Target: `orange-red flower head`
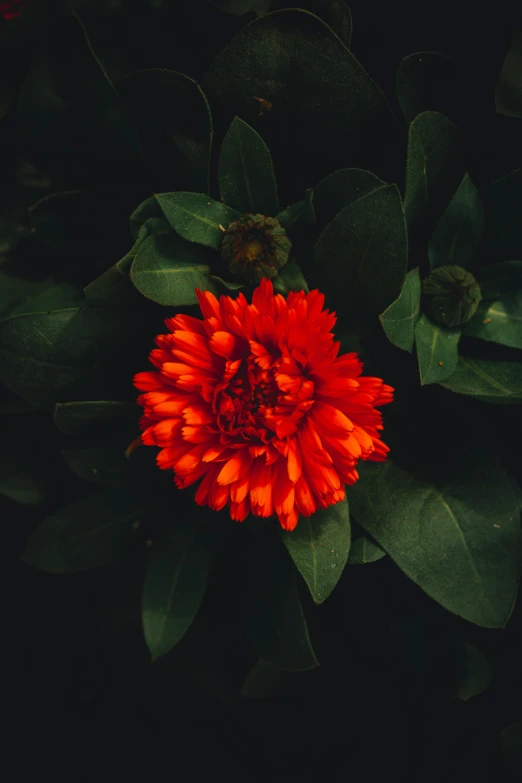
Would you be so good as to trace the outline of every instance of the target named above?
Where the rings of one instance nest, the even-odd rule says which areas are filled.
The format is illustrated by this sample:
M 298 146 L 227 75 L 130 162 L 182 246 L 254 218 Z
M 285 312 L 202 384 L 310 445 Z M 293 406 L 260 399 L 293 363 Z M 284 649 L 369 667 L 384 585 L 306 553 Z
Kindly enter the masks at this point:
M 264 278 L 248 303 L 242 292 L 236 299 L 197 291 L 204 320 L 181 314 L 165 321 L 170 333 L 159 335 L 150 359 L 156 370 L 135 375 L 135 386 L 144 393 L 137 400 L 145 408 L 141 423 L 143 444 L 161 447 L 156 460 L 161 469 L 173 469 L 176 486 L 181 489 L 201 480 L 195 496 L 196 502 L 219 511 L 229 504 L 231 517 L 242 522 L 249 513 L 262 518 L 277 514 L 282 527 L 292 531 L 300 518 L 344 499 L 344 484 L 353 484 L 358 478 L 356 466 L 359 459 L 383 461 L 389 449 L 379 438 L 383 418 L 376 408 L 392 401 L 393 389 L 378 378 L 361 376 L 362 364 L 355 353 L 338 356 L 339 346 L 331 331 L 336 321 L 335 314 L 323 309 L 324 297 L 319 291 L 291 292 L 286 299 L 280 294 L 274 295 L 272 283 Z

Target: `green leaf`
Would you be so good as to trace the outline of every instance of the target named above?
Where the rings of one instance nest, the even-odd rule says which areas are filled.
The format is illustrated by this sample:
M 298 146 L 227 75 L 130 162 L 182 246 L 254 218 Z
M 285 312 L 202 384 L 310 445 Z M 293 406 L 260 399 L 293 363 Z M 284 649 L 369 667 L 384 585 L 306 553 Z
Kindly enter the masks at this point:
M 148 560 L 142 602 L 142 615 L 145 640 L 154 660 L 170 651 L 184 636 L 196 615 L 205 592 L 209 573 L 218 538 L 218 529 L 215 522 L 202 522 L 195 519 L 176 518 L 168 521 L 165 530 L 152 544 Z
M 53 284 L 53 279 L 49 277 L 37 279 L 30 277 L 23 277 L 24 268 L 19 259 L 7 258 L 0 258 L 0 317 L 4 318 L 7 315 L 16 307 L 45 290 Z
M 375 562 L 386 556 L 386 552 L 382 549 L 372 540 L 365 536 L 360 536 L 353 540 L 351 546 L 348 561 L 349 564 L 363 564 Z
M 419 114 L 412 122 L 409 128 L 406 170 L 406 184 L 404 206 L 408 227 L 418 230 L 426 225 L 439 218 L 462 178 L 464 173 L 461 159 L 458 129 L 448 118 L 437 112 L 430 111 Z
M 315 265 L 307 272 L 310 284 L 321 289 L 327 296 L 327 306 L 341 314 L 350 317 L 361 314 L 367 317 L 381 313 L 398 294 L 406 271 L 407 255 L 407 234 L 399 191 L 395 185 L 388 185 L 363 195 L 346 207 L 329 223 L 320 236 L 315 249 Z
M 137 124 L 145 159 L 151 173 L 154 188 L 160 191 L 175 183 L 179 190 L 208 192 L 209 167 L 212 132 L 212 119 L 206 98 L 198 84 L 188 77 L 174 70 L 155 69 L 138 70 L 119 82 L 118 89 L 124 97 Z
M 183 238 L 189 241 L 218 249 L 221 244 L 223 233 L 229 223 L 238 217 L 238 213 L 220 202 L 214 201 L 204 194 L 185 192 L 175 192 L 171 193 L 156 194 L 156 198 L 172 228 Z
M 495 102 L 497 113 L 507 116 L 522 118 L 522 30 L 514 30 L 511 45 L 504 61 L 500 75 L 496 85 L 495 96 Z
M 275 292 L 280 293 L 285 296 L 291 291 L 299 291 L 304 290 L 307 294 L 309 290 L 305 277 L 296 261 L 291 261 L 282 268 L 277 276 L 272 280 Z
M 109 429 L 116 427 L 123 422 L 137 423 L 141 410 L 135 402 L 108 401 L 85 401 L 58 403 L 55 407 L 53 417 L 54 423 L 61 432 L 72 437 L 83 437 L 105 433 Z
M 479 273 L 481 291 L 483 300 L 488 300 L 501 298 L 505 295 L 522 288 L 522 261 L 513 260 L 483 268 Z
M 457 393 L 474 397 L 485 402 L 501 404 L 522 402 L 522 366 L 521 362 L 498 361 L 465 357 L 460 356 L 455 370 L 451 376 L 441 384 L 444 388 Z
M 494 676 L 494 668 L 477 647 L 462 640 L 455 640 L 453 647 L 453 662 L 455 669 L 455 675 L 454 680 L 451 684 L 451 694 L 464 702 L 486 690 Z
M 154 508 L 155 500 L 129 489 L 124 490 L 104 489 L 59 510 L 44 520 L 31 537 L 22 559 L 27 564 L 50 573 L 69 573 L 112 565 L 123 557 L 134 539 L 143 515 Z
M 267 216 L 275 216 L 279 210 L 279 205 L 276 181 L 269 149 L 256 131 L 239 118 L 235 117 L 222 143 L 219 159 L 218 177 L 221 201 L 242 213 L 261 214 Z
M 46 500 L 49 490 L 49 482 L 37 467 L 12 455 L 1 455 L 0 460 L 0 494 L 20 503 L 31 505 L 36 505 Z
M 356 162 L 361 157 L 367 161 L 378 146 L 390 142 L 393 119 L 388 105 L 381 91 L 342 42 L 325 23 L 305 10 L 278 10 L 246 25 L 212 63 L 202 85 L 209 99 L 216 122 L 226 128 L 236 114 L 254 128 L 258 129 L 271 150 L 276 166 L 293 173 L 293 183 L 296 189 L 303 187 L 341 166 Z M 269 103 L 270 110 L 260 111 L 260 100 Z M 310 150 L 321 149 L 321 155 L 310 155 Z
M 163 213 L 159 204 L 155 196 L 151 196 L 138 205 L 131 214 L 129 220 L 129 225 L 131 234 L 134 240 L 138 240 L 142 226 L 151 218 L 158 218 L 163 219 Z
M 372 173 L 361 169 L 353 168 L 345 168 L 334 172 L 321 180 L 313 192 L 313 206 L 317 215 L 318 223 L 323 227 L 337 215 L 343 209 L 367 194 L 380 188 L 386 184 Z
M 350 49 L 352 33 L 352 18 L 350 9 L 345 0 L 300 0 L 298 7 L 314 14 L 325 22 L 336 34 L 348 49 Z M 283 9 L 288 8 L 288 0 L 277 0 L 272 5 L 272 10 Z
M 428 250 L 431 268 L 446 265 L 457 265 L 466 269 L 472 269 L 475 256 L 483 230 L 484 222 L 484 212 L 479 194 L 467 172 L 459 187 L 439 222 L 429 241 Z
M 461 334 L 461 329 L 451 329 L 438 325 L 422 314 L 415 327 L 415 340 L 421 384 L 425 385 L 433 383 L 439 383 L 449 378 L 456 368 L 458 360 L 458 344 Z
M 45 407 L 53 406 L 56 402 L 75 395 L 81 383 L 93 383 L 103 375 L 103 366 L 114 359 L 115 350 L 128 332 L 128 324 L 120 313 L 99 308 L 75 306 L 58 309 L 12 314 L 0 323 L 0 379 L 13 391 L 31 403 Z
M 359 464 L 360 480 L 348 490 L 350 504 L 358 521 L 406 574 L 432 598 L 454 613 L 474 623 L 487 627 L 504 627 L 516 599 L 520 565 L 520 523 L 517 499 L 508 476 L 495 456 L 487 450 L 461 446 L 457 452 L 448 450 L 445 459 L 423 461 L 418 453 L 411 454 L 411 469 L 400 467 L 390 459 L 379 465 Z
M 420 309 L 420 283 L 419 270 L 416 268 L 408 273 L 399 296 L 379 317 L 386 335 L 391 342 L 398 347 L 412 353 L 415 337 L 415 326 L 419 317 Z
M 496 263 L 513 259 L 522 258 L 522 222 L 520 218 L 520 206 L 522 202 L 522 169 L 518 169 L 480 189 L 480 194 L 483 202 L 485 214 L 485 227 L 479 251 L 486 264 Z
M 490 342 L 499 343 L 510 347 L 522 349 L 522 290 L 514 293 L 511 297 L 507 296 L 501 300 L 482 303 L 473 319 L 464 327 L 463 333 L 468 336 L 480 338 Z
M 278 221 L 284 228 L 287 232 L 297 226 L 311 226 L 316 224 L 316 218 L 313 203 L 313 190 L 309 189 L 306 193 L 306 198 L 298 202 L 291 204 L 275 216 Z
M 444 112 L 448 100 L 448 96 L 455 82 L 455 67 L 451 57 L 437 52 L 427 51 L 420 51 L 412 54 L 402 59 L 396 75 L 396 93 L 402 111 L 407 122 L 412 122 L 417 115 L 426 111 L 435 111 Z
M 296 566 L 306 582 L 315 603 L 321 603 L 326 600 L 335 587 L 345 567 L 350 549 L 351 533 L 348 504 L 345 500 L 325 509 L 320 509 L 311 518 L 302 518 L 294 531 L 288 532 L 281 530 L 282 539 Z
M 128 460 L 125 455 L 123 450 L 114 448 L 82 448 L 78 449 L 66 449 L 61 452 L 69 468 L 77 475 L 83 479 L 102 486 L 117 488 L 125 488 L 131 486 L 133 480 L 130 473 Z
M 314 668 L 318 665 L 310 641 L 296 582 L 296 572 L 294 566 L 281 543 L 269 529 L 267 536 L 266 529 L 257 533 L 253 545 L 247 554 L 244 595 L 244 626 L 250 641 L 258 655 L 266 662 L 278 668 L 290 671 L 304 671 Z
M 213 252 L 204 247 L 188 242 L 175 234 L 167 236 L 151 236 L 143 244 L 138 251 L 131 268 L 131 279 L 136 288 L 145 296 L 162 305 L 177 306 L 193 305 L 198 303 L 195 289 L 217 291 L 209 275 L 214 258 Z

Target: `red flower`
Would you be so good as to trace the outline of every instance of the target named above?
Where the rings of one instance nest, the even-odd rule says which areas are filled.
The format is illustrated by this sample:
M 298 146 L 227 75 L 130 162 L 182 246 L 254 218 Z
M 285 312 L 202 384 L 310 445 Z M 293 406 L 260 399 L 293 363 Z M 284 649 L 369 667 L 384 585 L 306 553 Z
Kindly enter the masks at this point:
M 24 9 L 25 3 L 21 0 L 7 0 L 7 2 L 0 3 L 0 14 L 8 21 L 14 18 L 19 17 Z
M 170 333 L 159 335 L 149 358 L 158 370 L 136 374 L 134 383 L 144 393 L 137 400 L 145 408 L 141 423 L 143 444 L 162 447 L 156 459 L 160 468 L 173 470 L 176 487 L 184 488 L 202 479 L 195 496 L 196 503 L 221 511 L 228 503 L 232 519 L 243 521 L 249 513 L 266 518 L 276 513 L 283 528 L 292 531 L 300 518 L 344 499 L 344 484 L 353 484 L 359 477 L 355 466 L 360 458 L 383 462 L 389 449 L 379 438 L 383 418 L 376 407 L 391 402 L 393 389 L 378 378 L 361 376 L 362 364 L 355 353 L 338 356 L 339 346 L 330 332 L 336 321 L 335 314 L 323 309 L 324 296 L 318 291 L 274 295 L 272 283 L 265 278 L 254 291 L 250 305 L 241 293 L 236 299 L 197 291 L 204 320 L 181 314 L 165 321 Z

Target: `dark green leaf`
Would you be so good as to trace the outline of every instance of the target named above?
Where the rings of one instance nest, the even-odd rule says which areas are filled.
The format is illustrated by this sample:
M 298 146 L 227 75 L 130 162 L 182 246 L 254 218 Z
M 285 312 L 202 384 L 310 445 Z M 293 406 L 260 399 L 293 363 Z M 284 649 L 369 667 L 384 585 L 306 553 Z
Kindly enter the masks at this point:
M 510 347 L 522 349 L 522 290 L 514 293 L 511 297 L 507 296 L 501 300 L 482 303 L 473 319 L 464 327 L 464 334 L 470 336 L 505 345 Z
M 522 258 L 522 222 L 520 218 L 520 206 L 522 202 L 522 169 L 518 169 L 480 189 L 480 194 L 483 202 L 485 214 L 485 224 L 483 236 L 479 250 L 481 258 L 488 264 Z
M 286 671 L 271 665 L 260 659 L 248 673 L 243 683 L 241 690 L 241 695 L 246 698 L 257 699 L 270 699 L 277 698 L 286 692 L 300 685 L 306 673 Z
M 69 468 L 77 475 L 83 479 L 99 485 L 118 489 L 132 486 L 132 479 L 129 469 L 129 462 L 124 453 L 123 449 L 109 448 L 82 448 L 80 449 L 66 449 L 61 452 Z
M 175 184 L 178 189 L 199 192 L 207 192 L 212 131 L 212 121 L 209 106 L 202 91 L 195 81 L 177 71 L 158 69 L 139 70 L 119 82 L 118 88 L 124 97 L 136 121 L 140 134 L 145 160 L 149 167 L 155 188 L 160 191 Z
M 307 294 L 309 290 L 305 277 L 296 261 L 291 261 L 282 268 L 277 276 L 272 280 L 275 292 L 283 294 L 285 296 L 291 291 L 299 291 L 304 290 Z
M 313 192 L 313 205 L 320 225 L 324 226 L 330 221 L 343 209 L 367 194 L 380 188 L 386 184 L 372 173 L 361 169 L 353 168 L 345 168 L 334 172 L 321 180 Z
M 396 346 L 411 353 L 413 349 L 415 334 L 415 326 L 419 317 L 420 307 L 420 280 L 418 267 L 408 273 L 399 296 L 379 317 L 387 337 Z
M 310 285 L 321 289 L 327 296 L 327 306 L 350 318 L 359 313 L 368 318 L 382 312 L 398 294 L 406 271 L 407 253 L 407 237 L 401 199 L 396 185 L 388 185 L 367 193 L 343 209 L 326 227 L 318 240 L 315 251 L 315 265 L 308 273 Z
M 215 248 L 220 248 L 223 233 L 229 223 L 238 217 L 238 213 L 220 202 L 214 201 L 204 194 L 185 192 L 175 192 L 171 193 L 156 194 L 156 197 L 170 225 L 181 237 L 192 242 Z
M 54 411 L 53 420 L 58 429 L 65 434 L 75 437 L 85 437 L 94 434 L 103 434 L 109 428 L 116 426 L 122 422 L 137 423 L 141 410 L 135 402 L 107 401 L 77 401 L 57 404 Z
M 352 541 L 348 561 L 349 564 L 363 564 L 375 562 L 386 556 L 386 552 L 382 549 L 372 540 L 365 536 L 360 536 Z
M 275 216 L 279 209 L 276 181 L 269 149 L 257 132 L 239 118 L 235 117 L 221 145 L 218 175 L 221 200 L 241 213 L 261 214 L 267 216 Z
M 182 639 L 196 615 L 206 589 L 207 580 L 218 538 L 218 529 L 215 522 L 203 522 L 193 519 L 175 518 L 168 521 L 164 533 L 152 542 L 148 561 L 143 594 L 143 626 L 146 643 L 154 659 L 166 654 Z
M 43 502 L 47 497 L 49 490 L 49 482 L 35 466 L 10 455 L 2 455 L 0 459 L 0 494 L 23 504 L 35 505 Z
M 310 641 L 296 582 L 296 570 L 282 544 L 275 536 L 266 535 L 266 529 L 256 535 L 256 539 L 249 552 L 245 577 L 244 612 L 244 624 L 249 639 L 260 658 L 273 666 L 290 671 L 304 671 L 318 666 Z
M 108 566 L 119 561 L 135 538 L 135 533 L 144 514 L 148 513 L 154 506 L 154 500 L 130 489 L 123 490 L 105 489 L 65 507 L 45 519 L 31 537 L 22 560 L 32 566 L 50 573 L 67 573 Z
M 130 215 L 129 222 L 130 231 L 133 238 L 136 242 L 140 234 L 140 230 L 147 221 L 152 218 L 158 218 L 163 219 L 163 213 L 159 204 L 155 196 L 151 196 L 137 206 Z
M 437 112 L 428 111 L 418 115 L 410 125 L 409 131 L 406 170 L 406 187 L 404 205 L 408 227 L 418 228 L 439 218 L 462 178 L 464 172 L 461 160 L 458 130 L 448 118 Z
M 481 269 L 478 275 L 483 300 L 498 299 L 517 290 L 522 289 L 522 261 L 512 260 Z
M 359 522 L 407 575 L 431 597 L 451 611 L 476 624 L 488 627 L 502 627 L 507 622 L 516 598 L 520 565 L 520 525 L 517 499 L 508 476 L 495 456 L 484 448 L 477 449 L 460 447 L 458 452 L 448 452 L 445 459 L 425 464 L 419 454 L 411 455 L 412 469 L 408 470 L 393 463 L 391 459 L 380 465 L 361 464 L 358 468 L 361 479 L 348 491 L 349 501 Z
M 454 85 L 455 77 L 455 67 L 451 57 L 437 52 L 421 51 L 412 54 L 402 59 L 396 75 L 396 90 L 398 100 L 405 118 L 408 123 L 412 122 L 416 116 L 425 111 L 444 111 L 448 100 L 448 94 Z
M 505 58 L 495 91 L 495 102 L 497 113 L 509 116 L 522 118 L 522 30 L 514 30 L 510 49 Z
M 467 173 L 439 222 L 429 242 L 428 249 L 431 269 L 445 265 L 457 265 L 466 269 L 472 269 L 475 256 L 483 230 L 484 222 L 484 212 L 479 194 Z
M 281 531 L 282 538 L 297 568 L 305 580 L 315 603 L 322 603 L 330 595 L 341 576 L 347 560 L 350 547 L 351 533 L 348 504 L 346 500 L 324 509 L 320 509 L 310 518 L 301 518 L 296 529 L 291 532 Z
M 486 402 L 502 404 L 507 403 L 522 403 L 522 363 L 518 362 L 498 361 L 464 357 L 459 357 L 457 367 L 451 376 L 441 384 L 444 388 L 457 393 L 471 396 Z
M 220 123 L 228 125 L 236 114 L 260 132 L 272 152 L 278 170 L 279 159 L 285 171 L 293 172 L 295 188 L 304 187 L 335 169 L 362 159 L 367 163 L 378 146 L 389 142 L 393 119 L 383 94 L 357 61 L 330 28 L 314 15 L 302 10 L 292 9 L 272 13 L 244 27 L 211 65 L 203 84 L 214 114 Z M 321 155 L 311 155 L 310 150 L 321 150 Z
M 336 34 L 348 49 L 351 47 L 352 27 L 352 18 L 350 9 L 345 0 L 300 0 L 298 7 L 314 14 L 324 21 Z M 271 10 L 284 9 L 289 7 L 288 0 L 277 0 L 271 5 Z
M 29 279 L 20 274 L 20 265 L 17 259 L 2 258 L 0 261 L 0 316 L 3 318 L 7 315 L 15 308 L 36 295 L 41 293 L 53 284 L 53 279 L 48 277 L 41 279 Z
M 464 641 L 456 640 L 453 646 L 453 663 L 455 667 L 455 677 L 451 685 L 451 694 L 460 700 L 466 701 L 484 691 L 490 684 L 494 675 L 494 667 L 475 646 Z
M 291 204 L 275 216 L 278 221 L 284 228 L 287 232 L 296 226 L 308 226 L 315 225 L 316 219 L 313 203 L 313 190 L 309 189 L 304 200 Z
M 131 268 L 131 279 L 136 288 L 146 297 L 163 305 L 182 306 L 198 304 L 195 289 L 216 291 L 217 289 L 208 275 L 215 256 L 211 250 L 187 241 L 176 235 L 167 236 L 151 236 L 142 245 L 138 251 Z
M 425 385 L 433 383 L 439 383 L 449 378 L 456 368 L 458 360 L 458 344 L 461 334 L 461 329 L 451 329 L 438 325 L 422 314 L 415 327 L 415 340 L 421 384 Z

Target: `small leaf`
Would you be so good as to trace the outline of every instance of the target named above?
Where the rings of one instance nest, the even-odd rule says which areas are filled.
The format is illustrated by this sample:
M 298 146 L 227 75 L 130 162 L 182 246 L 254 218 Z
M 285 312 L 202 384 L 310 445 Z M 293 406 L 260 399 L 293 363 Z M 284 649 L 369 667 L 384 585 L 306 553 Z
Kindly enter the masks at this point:
M 437 52 L 421 51 L 412 54 L 402 59 L 396 75 L 396 93 L 402 111 L 407 122 L 411 123 L 418 114 L 428 111 L 444 112 L 448 101 L 448 95 L 455 83 L 455 67 L 451 57 Z
M 518 362 L 498 361 L 465 357 L 460 356 L 454 373 L 441 384 L 444 388 L 457 393 L 474 397 L 485 402 L 501 404 L 522 402 L 522 364 Z
M 418 267 L 408 273 L 399 296 L 379 317 L 387 337 L 396 346 L 411 353 L 413 349 L 415 334 L 415 326 L 419 317 L 420 309 L 420 280 Z
M 319 224 L 323 227 L 329 222 L 343 209 L 367 194 L 380 188 L 386 183 L 370 172 L 356 168 L 345 168 L 334 172 L 321 180 L 313 192 L 313 205 Z
M 135 537 L 136 523 L 155 506 L 155 500 L 129 489 L 124 490 L 104 489 L 81 500 L 64 507 L 45 519 L 31 537 L 22 559 L 27 564 L 50 573 L 68 573 L 108 566 L 121 560 Z
M 475 256 L 483 230 L 484 222 L 484 212 L 479 194 L 467 173 L 439 222 L 428 244 L 428 249 L 431 269 L 445 265 L 457 265 L 466 269 L 472 269 Z
M 480 338 L 488 341 L 502 344 L 510 347 L 522 349 L 522 290 L 515 293 L 512 297 L 507 296 L 501 300 L 482 303 L 473 319 L 464 327 L 464 335 Z
M 308 294 L 309 290 L 305 277 L 296 261 L 291 261 L 282 268 L 277 276 L 272 280 L 275 292 L 280 293 L 285 296 L 291 291 L 304 291 Z
M 82 448 L 80 449 L 66 449 L 61 452 L 69 468 L 77 475 L 83 479 L 102 486 L 117 488 L 124 488 L 132 485 L 132 479 L 129 468 L 129 462 L 122 449 L 110 448 Z
M 448 118 L 437 112 L 429 111 L 419 114 L 410 124 L 408 142 L 406 173 L 406 186 L 404 206 L 408 226 L 419 230 L 439 218 L 463 176 L 458 129 Z
M 151 196 L 138 205 L 131 214 L 129 220 L 129 225 L 132 236 L 135 241 L 139 238 L 141 227 L 151 218 L 163 218 L 163 212 L 155 196 Z
M 386 552 L 382 549 L 372 540 L 365 536 L 360 536 L 352 541 L 348 560 L 348 564 L 365 564 L 375 562 L 386 556 Z
M 198 303 L 195 289 L 210 290 L 219 294 L 209 275 L 215 256 L 213 252 L 207 248 L 187 241 L 176 235 L 149 236 L 139 249 L 131 267 L 131 279 L 136 288 L 145 296 L 162 305 L 177 306 L 193 305 Z
M 223 231 L 231 221 L 238 217 L 238 213 L 220 202 L 214 201 L 204 194 L 185 192 L 175 192 L 171 193 L 156 194 L 156 197 L 170 225 L 180 236 L 189 241 L 218 249 L 221 244 Z
M 311 595 L 316 603 L 322 603 L 331 593 L 339 580 L 346 564 L 350 548 L 351 534 L 348 503 L 344 500 L 326 509 L 319 509 L 311 518 L 302 518 L 294 531 L 290 532 L 281 531 L 282 539 L 296 566 L 308 585 Z
M 360 480 L 348 490 L 349 503 L 358 521 L 406 574 L 431 597 L 447 609 L 474 623 L 487 627 L 503 627 L 508 619 L 516 599 L 520 566 L 520 523 L 517 498 L 510 480 L 497 458 L 482 446 L 478 448 L 460 446 L 458 453 L 444 448 L 445 459 L 425 459 L 417 452 L 409 454 L 408 468 L 400 467 L 391 460 L 379 465 L 359 464 Z
M 91 400 L 79 402 L 66 402 L 58 403 L 54 409 L 53 420 L 58 429 L 66 435 L 70 435 L 76 439 L 94 434 L 103 434 L 109 429 L 119 425 L 123 422 L 137 423 L 141 409 L 133 402 L 120 402 L 112 400 Z
M 46 500 L 49 490 L 49 482 L 37 467 L 10 455 L 1 455 L 0 460 L 0 494 L 17 502 L 30 505 L 36 505 Z
M 495 102 L 497 113 L 507 116 L 522 118 L 522 30 L 514 30 L 511 45 L 504 61 L 500 75 L 496 85 L 495 96 Z
M 260 658 L 273 666 L 290 671 L 304 671 L 314 668 L 318 665 L 310 641 L 296 582 L 296 571 L 282 544 L 275 536 L 265 534 L 266 529 L 256 534 L 256 541 L 248 553 L 246 564 L 244 600 L 244 626 L 250 641 Z
M 415 326 L 415 342 L 417 353 L 421 384 L 425 385 L 433 383 L 439 383 L 449 378 L 456 368 L 458 359 L 458 344 L 461 334 L 461 329 L 449 329 L 434 323 L 423 314 Z
M 196 519 L 175 519 L 169 520 L 163 534 L 153 541 L 149 554 L 143 594 L 142 613 L 145 640 L 154 659 L 166 654 L 183 638 L 197 613 L 206 589 L 208 575 L 218 539 L 216 523 L 201 522 Z
M 267 216 L 275 216 L 279 209 L 276 181 L 269 149 L 256 131 L 236 116 L 232 122 L 221 146 L 218 175 L 221 201 L 242 213 L 261 214 Z
M 346 314 L 350 317 L 361 314 L 368 318 L 383 311 L 398 294 L 406 271 L 407 253 L 407 236 L 400 195 L 395 185 L 387 185 L 366 193 L 346 207 L 329 223 L 320 236 L 315 249 L 315 263 L 307 273 L 311 286 L 320 288 L 327 296 L 327 306 L 341 314 Z
M 522 261 L 512 260 L 490 266 L 480 270 L 479 276 L 480 280 L 480 286 L 483 300 L 499 299 L 505 295 L 522 288 Z
M 492 182 L 480 190 L 480 194 L 483 202 L 485 214 L 485 226 L 479 250 L 480 257 L 488 264 L 522 258 L 522 222 L 520 218 L 520 206 L 522 202 L 522 169 L 517 169 L 509 174 Z

